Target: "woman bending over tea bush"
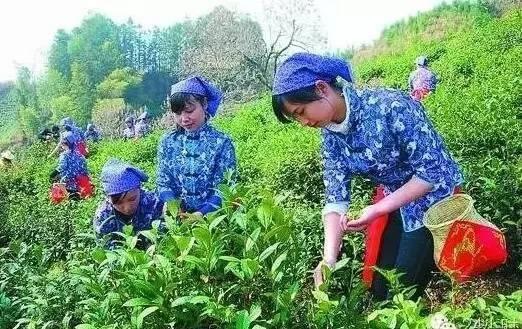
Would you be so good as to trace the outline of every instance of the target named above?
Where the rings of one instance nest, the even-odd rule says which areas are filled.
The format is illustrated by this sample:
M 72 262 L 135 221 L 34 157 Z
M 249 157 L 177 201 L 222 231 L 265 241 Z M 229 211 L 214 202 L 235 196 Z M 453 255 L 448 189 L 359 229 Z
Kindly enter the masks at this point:
M 408 285 L 417 285 L 416 297 L 422 293 L 434 268 L 432 236 L 422 223 L 423 215 L 432 204 L 452 194 L 455 188 L 462 183 L 461 172 L 428 118 L 422 105 L 403 92 L 390 89 L 356 89 L 353 85 L 353 77 L 350 65 L 341 60 L 307 53 L 299 53 L 293 55 L 283 62 L 277 70 L 274 83 L 272 100 L 273 110 L 279 121 L 286 123 L 296 120 L 303 125 L 321 129 L 325 192 L 326 200 L 322 213 L 324 225 L 324 242 L 323 259 L 314 271 L 314 279 L 317 286 L 323 282 L 321 266 L 335 266 L 343 233 L 367 229 L 380 216 L 389 214 L 389 221 L 382 235 L 379 253 L 376 264 L 380 268 L 397 270 L 404 273 L 403 282 Z M 377 184 L 383 185 L 385 197 L 378 202 L 365 208 L 357 219 L 349 221 L 346 216 L 350 201 L 350 182 L 355 175 L 365 176 Z M 388 289 L 383 276 L 377 275 L 370 284 L 371 290 L 378 300 L 388 298 Z M 344 80 L 344 87 L 337 81 L 338 76 Z
M 77 146 L 78 140 L 76 135 L 71 131 L 67 131 L 63 133 L 58 146 L 61 150 L 57 168 L 51 173 L 50 178 L 52 182 L 57 182 L 64 183 L 65 187 L 71 198 L 88 197 L 92 194 L 92 185 L 88 173 L 86 158 L 77 151 Z

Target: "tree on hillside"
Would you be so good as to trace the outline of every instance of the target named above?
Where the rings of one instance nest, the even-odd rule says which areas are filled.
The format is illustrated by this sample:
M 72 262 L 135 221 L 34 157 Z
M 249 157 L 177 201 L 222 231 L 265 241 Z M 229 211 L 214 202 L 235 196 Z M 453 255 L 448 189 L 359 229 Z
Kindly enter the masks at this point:
M 67 80 L 59 71 L 50 68 L 43 76 L 38 79 L 37 84 L 37 90 L 38 100 L 41 108 L 51 111 L 51 120 L 55 122 L 59 121 L 64 116 L 64 112 L 71 112 L 74 108 L 64 109 L 62 106 L 56 107 L 56 104 L 63 104 L 63 97 L 71 98 L 69 94 L 69 84 Z M 55 100 L 61 98 L 60 102 Z
M 150 114 L 154 116 L 160 112 L 162 103 L 170 91 L 170 86 L 175 79 L 169 74 L 165 72 L 147 72 L 142 75 L 141 83 L 137 85 L 131 86 L 124 91 L 123 96 L 126 103 L 136 108 L 144 106 L 148 109 Z
M 62 118 L 68 117 L 77 118 L 80 111 L 78 104 L 68 93 L 63 94 L 63 95 L 55 97 L 50 101 L 49 106 L 53 115 L 52 116 L 52 121 L 57 124 Z
M 97 87 L 97 98 L 101 99 L 118 98 L 122 98 L 125 92 L 130 88 L 138 86 L 141 82 L 141 76 L 135 71 L 130 68 L 126 67 L 127 68 L 117 69 L 111 72 Z
M 519 0 L 479 0 L 479 4 L 485 7 L 491 14 L 496 16 L 500 16 L 509 11 L 516 8 L 522 8 L 522 2 Z
M 15 86 L 15 93 L 17 101 L 17 106 L 18 120 L 25 136 L 28 137 L 34 135 L 46 121 L 48 114 L 46 111 L 40 111 L 36 86 L 30 70 L 26 67 L 21 67 L 18 69 L 17 80 Z
M 123 98 L 112 98 L 110 99 L 101 99 L 97 100 L 94 106 L 92 114 L 92 120 L 95 124 L 103 133 L 104 137 L 117 137 L 121 135 L 122 128 L 124 127 L 124 122 L 126 111 L 126 106 Z
M 88 79 L 91 85 L 95 85 L 102 81 L 111 72 L 115 69 L 123 67 L 124 62 L 122 52 L 120 45 L 118 26 L 108 18 L 99 14 L 95 14 L 84 20 L 81 25 L 73 30 L 71 34 L 71 40 L 69 41 L 68 48 L 71 63 L 77 63 L 83 67 L 83 71 Z
M 258 58 L 254 58 L 244 54 L 248 61 L 259 73 L 265 87 L 270 90 L 272 87 L 273 77 L 277 67 L 287 54 L 297 51 L 322 51 L 326 45 L 326 37 L 322 28 L 320 15 L 314 1 L 312 0 L 265 0 L 263 3 L 264 11 L 263 27 L 265 31 L 265 42 L 266 46 L 262 55 Z
M 18 102 L 20 106 L 25 107 L 29 107 L 38 108 L 38 102 L 36 90 L 36 86 L 33 79 L 31 71 L 27 67 L 23 66 L 18 69 L 16 84 L 16 93 L 18 98 Z
M 17 102 L 16 101 L 16 92 L 14 83 L 10 81 L 11 82 L 0 82 L 0 129 L 4 130 L 3 127 L 11 125 L 16 121 L 17 112 L 16 111 Z
M 129 18 L 127 22 L 119 26 L 119 42 L 122 52 L 122 57 L 125 67 L 130 67 L 138 71 L 142 71 L 143 67 L 139 61 L 139 49 L 143 39 L 143 34 L 140 26 L 135 24 L 132 19 Z
M 178 23 L 161 30 L 157 35 L 153 36 L 158 39 L 157 45 L 158 57 L 158 67 L 156 71 L 168 73 L 173 76 L 179 76 L 179 68 L 182 51 L 183 42 L 185 37 L 186 31 L 189 25 L 188 21 L 182 23 Z
M 65 78 L 69 79 L 71 74 L 71 61 L 68 49 L 69 42 L 71 37 L 67 32 L 62 29 L 57 31 L 54 40 L 49 53 L 48 64 L 48 69 L 57 71 Z
M 93 86 L 89 78 L 86 67 L 78 62 L 74 62 L 71 67 L 71 71 L 70 94 L 75 105 L 76 112 L 73 117 L 77 120 L 80 125 L 85 125 L 91 118 L 91 114 L 94 104 L 95 99 L 93 91 Z
M 265 48 L 261 29 L 259 25 L 247 17 L 241 17 L 219 5 L 211 13 L 198 19 L 192 26 L 188 27 L 181 60 L 181 74 L 185 76 L 193 74 L 200 74 L 215 82 L 230 97 L 236 97 L 238 92 L 258 91 L 260 87 L 257 71 L 252 68 L 246 60 L 246 56 L 255 60 L 260 60 Z
M 189 22 L 178 23 L 163 29 L 156 28 L 151 31 L 143 31 L 139 25 L 135 25 L 130 18 L 128 22 L 120 26 L 120 41 L 126 66 L 134 70 L 143 76 L 141 84 L 128 87 L 123 95 L 126 103 L 134 107 L 146 106 L 152 114 L 160 110 L 160 105 L 168 92 L 171 84 L 175 77 L 179 76 L 180 66 L 180 60 L 184 38 Z

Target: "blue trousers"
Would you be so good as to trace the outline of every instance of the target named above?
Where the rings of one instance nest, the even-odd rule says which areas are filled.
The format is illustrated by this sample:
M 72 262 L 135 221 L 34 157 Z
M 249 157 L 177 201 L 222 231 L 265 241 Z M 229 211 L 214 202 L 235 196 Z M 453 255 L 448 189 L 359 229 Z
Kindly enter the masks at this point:
M 395 268 L 400 273 L 404 273 L 400 280 L 405 286 L 416 285 L 416 291 L 413 297 L 415 299 L 422 295 L 432 276 L 432 271 L 435 270 L 433 240 L 432 236 L 428 229 L 424 227 L 411 232 L 404 232 L 400 211 L 397 210 L 391 214 L 388 224 L 383 233 L 379 254 L 376 266 L 382 269 L 390 270 Z M 371 292 L 377 300 L 383 300 L 391 298 L 387 281 L 380 273 L 375 272 L 371 288 Z

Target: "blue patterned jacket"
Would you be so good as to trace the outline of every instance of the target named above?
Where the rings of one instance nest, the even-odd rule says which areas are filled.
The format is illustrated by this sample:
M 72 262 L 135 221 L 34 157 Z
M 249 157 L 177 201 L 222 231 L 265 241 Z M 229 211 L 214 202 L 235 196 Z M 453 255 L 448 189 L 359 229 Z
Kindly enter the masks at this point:
M 350 198 L 350 183 L 353 176 L 360 175 L 368 178 L 377 184 L 383 184 L 387 193 L 395 191 L 415 176 L 433 185 L 432 190 L 426 195 L 402 207 L 401 212 L 405 231 L 413 231 L 423 226 L 422 219 L 427 209 L 436 202 L 452 194 L 454 188 L 463 182 L 462 175 L 456 163 L 447 150 L 441 137 L 430 122 L 422 105 L 400 91 L 385 89 L 356 91 L 350 84 L 343 89 L 348 109 L 344 132 L 334 132 L 328 129 L 323 129 L 322 155 L 323 155 L 326 204 L 324 212 L 334 211 L 339 213 L 347 211 Z
M 86 160 L 82 155 L 75 151 L 68 150 L 60 154 L 58 164 L 57 170 L 59 173 L 61 178 L 61 182 L 65 183 L 68 190 L 78 190 L 76 182 L 76 177 L 80 175 L 88 175 L 87 165 Z
M 93 223 L 95 233 L 100 237 L 116 232 L 122 232 L 124 225 L 132 225 L 134 235 L 141 231 L 152 229 L 152 222 L 155 220 L 163 220 L 162 216 L 163 204 L 154 193 L 146 191 L 142 189 L 140 195 L 139 205 L 134 216 L 130 220 L 125 221 L 114 208 L 110 201 L 106 199 L 101 202 L 96 211 L 94 216 Z M 112 236 L 108 242 L 108 246 L 113 246 L 115 241 L 119 238 Z
M 160 199 L 165 202 L 174 199 L 180 199 L 182 209 L 187 212 L 194 212 L 198 211 L 204 214 L 216 210 L 221 204 L 221 199 L 216 189 L 223 182 L 226 171 L 236 169 L 236 160 L 234 147 L 230 138 L 207 123 L 205 123 L 201 128 L 194 132 L 190 132 L 180 129 L 166 134 L 162 139 L 158 148 L 158 161 L 157 182 Z

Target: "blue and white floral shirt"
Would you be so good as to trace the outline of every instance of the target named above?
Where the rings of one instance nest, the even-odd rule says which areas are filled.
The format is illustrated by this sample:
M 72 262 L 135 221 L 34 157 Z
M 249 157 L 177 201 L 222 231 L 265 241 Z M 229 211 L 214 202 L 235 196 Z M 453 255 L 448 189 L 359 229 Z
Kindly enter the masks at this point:
M 157 178 L 158 192 L 161 200 L 166 202 L 173 199 L 180 199 L 182 209 L 187 212 L 194 212 L 198 211 L 204 214 L 216 210 L 221 204 L 221 199 L 216 189 L 223 182 L 226 171 L 236 169 L 236 160 L 234 147 L 230 138 L 207 123 L 196 131 L 191 132 L 180 129 L 166 134 L 162 139 L 158 148 L 158 167 Z
M 134 235 L 141 231 L 152 229 L 152 223 L 154 220 L 158 220 L 162 221 L 163 202 L 161 202 L 155 193 L 146 191 L 142 189 L 140 195 L 139 205 L 134 216 L 126 221 L 116 211 L 110 201 L 106 199 L 99 205 L 94 215 L 93 224 L 95 233 L 100 237 L 116 232 L 122 232 L 124 225 L 132 225 Z M 114 236 L 109 239 L 108 244 L 110 246 L 114 246 L 114 241 L 118 239 Z
M 150 127 L 149 124 L 141 121 L 139 121 L 135 126 L 135 133 L 136 137 L 142 137 L 146 135 L 150 131 Z
M 76 182 L 76 178 L 81 175 L 88 175 L 87 165 L 86 160 L 82 155 L 75 151 L 68 150 L 61 153 L 59 157 L 58 165 L 57 170 L 59 173 L 61 178 L 61 182 L 65 183 L 68 190 L 78 190 Z
M 434 91 L 438 82 L 436 75 L 429 69 L 424 67 L 420 67 L 410 73 L 409 80 L 409 86 L 411 91 L 417 90 L 421 90 L 426 89 L 424 90 Z
M 338 126 L 334 125 L 323 130 L 322 152 L 323 156 L 326 203 L 323 213 L 334 212 L 342 213 L 347 211 L 350 199 L 350 182 L 353 175 L 363 175 L 378 184 L 382 184 L 388 194 L 398 189 L 414 176 L 432 184 L 433 188 L 428 194 L 402 207 L 401 212 L 404 230 L 408 232 L 418 229 L 423 226 L 422 219 L 427 209 L 436 202 L 452 194 L 454 188 L 462 183 L 463 179 L 458 166 L 447 150 L 440 135 L 436 131 L 426 114 L 425 110 L 420 103 L 413 100 L 407 95 L 399 91 L 389 89 L 367 90 L 357 91 L 350 85 L 346 85 L 343 90 L 348 110 L 345 122 Z
M 136 137 L 135 136 L 135 128 L 134 126 L 132 127 L 126 127 L 123 132 L 123 134 L 124 138 L 128 139 Z

